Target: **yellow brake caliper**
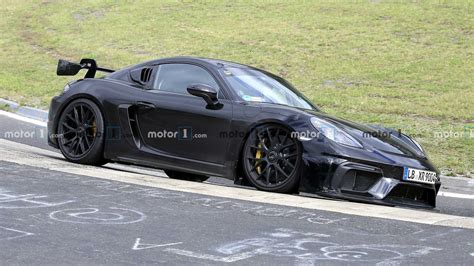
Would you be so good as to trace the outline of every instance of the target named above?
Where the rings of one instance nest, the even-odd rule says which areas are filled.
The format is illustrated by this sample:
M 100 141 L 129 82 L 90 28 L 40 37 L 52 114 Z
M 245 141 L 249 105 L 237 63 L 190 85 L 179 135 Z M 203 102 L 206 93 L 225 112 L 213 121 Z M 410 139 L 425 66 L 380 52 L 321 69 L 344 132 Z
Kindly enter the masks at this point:
M 262 157 L 262 153 L 261 149 L 262 145 L 263 144 L 259 143 L 258 146 L 259 149 L 257 149 L 256 154 L 256 160 L 257 158 L 255 165 L 257 165 L 257 164 L 261 158 Z M 261 168 L 259 165 L 256 169 L 257 173 L 260 174 L 261 172 Z
M 92 125 L 92 129 L 93 137 L 97 136 L 96 135 L 96 121 L 94 120 Z

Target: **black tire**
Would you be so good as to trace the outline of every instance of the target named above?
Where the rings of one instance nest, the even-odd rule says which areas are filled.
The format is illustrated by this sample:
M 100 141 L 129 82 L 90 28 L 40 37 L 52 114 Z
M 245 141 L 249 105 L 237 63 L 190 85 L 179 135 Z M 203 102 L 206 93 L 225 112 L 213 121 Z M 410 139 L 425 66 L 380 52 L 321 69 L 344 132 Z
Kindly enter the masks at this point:
M 260 190 L 273 192 L 288 193 L 292 193 L 296 191 L 299 183 L 300 175 L 300 169 L 302 153 L 300 144 L 297 139 L 291 137 L 291 132 L 285 127 L 275 124 L 269 124 L 260 126 L 251 132 L 245 144 L 242 154 L 242 164 L 245 176 L 251 184 Z
M 172 179 L 176 179 L 190 181 L 202 182 L 205 181 L 211 177 L 204 175 L 193 174 L 171 170 L 164 170 L 164 171 L 168 176 L 168 177 Z
M 104 136 L 105 131 L 103 116 L 98 106 L 93 101 L 86 99 L 78 99 L 73 101 L 65 108 L 60 117 L 57 130 L 59 138 L 58 142 L 60 150 L 66 159 L 72 162 L 76 163 L 92 165 L 102 165 L 108 162 L 103 158 Z

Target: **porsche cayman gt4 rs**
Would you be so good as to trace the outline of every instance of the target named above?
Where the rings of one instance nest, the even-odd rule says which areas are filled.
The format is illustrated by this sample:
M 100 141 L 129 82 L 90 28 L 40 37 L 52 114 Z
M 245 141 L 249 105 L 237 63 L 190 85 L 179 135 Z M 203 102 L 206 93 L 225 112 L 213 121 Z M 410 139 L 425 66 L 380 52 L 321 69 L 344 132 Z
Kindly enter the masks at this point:
M 101 165 L 109 161 L 148 166 L 163 169 L 170 178 L 203 181 L 210 176 L 219 176 L 231 179 L 237 184 L 253 186 L 261 190 L 285 193 L 303 192 L 338 198 L 389 205 L 409 205 L 419 207 L 435 207 L 436 196 L 440 186 L 439 173 L 428 159 L 424 150 L 414 139 L 398 131 L 378 126 L 362 125 L 331 116 L 320 110 L 284 79 L 261 69 L 221 60 L 189 57 L 176 57 L 151 61 L 116 70 L 99 67 L 93 59 L 83 59 L 78 63 L 59 60 L 57 75 L 75 75 L 82 69 L 88 70 L 84 78 L 68 83 L 61 94 L 53 98 L 50 106 L 48 128 L 48 141 L 51 146 L 58 148 L 67 159 L 75 163 Z M 96 71 L 107 72 L 103 77 L 95 78 Z

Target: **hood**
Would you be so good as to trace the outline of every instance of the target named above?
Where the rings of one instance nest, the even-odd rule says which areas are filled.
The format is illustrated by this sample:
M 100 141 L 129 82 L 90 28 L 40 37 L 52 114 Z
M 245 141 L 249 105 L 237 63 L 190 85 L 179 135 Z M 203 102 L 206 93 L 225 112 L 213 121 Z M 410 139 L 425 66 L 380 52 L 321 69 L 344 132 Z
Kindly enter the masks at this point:
M 364 125 L 331 116 L 321 112 L 308 110 L 305 110 L 306 113 L 324 120 L 333 124 L 347 133 L 360 142 L 365 149 L 386 153 L 401 155 L 420 158 L 426 158 L 426 155 L 405 135 L 395 130 L 377 126 L 372 126 Z

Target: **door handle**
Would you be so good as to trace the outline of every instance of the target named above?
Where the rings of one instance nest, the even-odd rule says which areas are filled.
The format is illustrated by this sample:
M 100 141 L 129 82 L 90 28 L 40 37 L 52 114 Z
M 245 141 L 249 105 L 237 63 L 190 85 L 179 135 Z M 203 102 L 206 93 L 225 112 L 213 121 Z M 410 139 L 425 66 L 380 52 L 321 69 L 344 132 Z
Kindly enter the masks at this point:
M 153 104 L 148 102 L 139 101 L 135 104 L 140 108 L 145 109 L 154 109 L 157 107 Z

